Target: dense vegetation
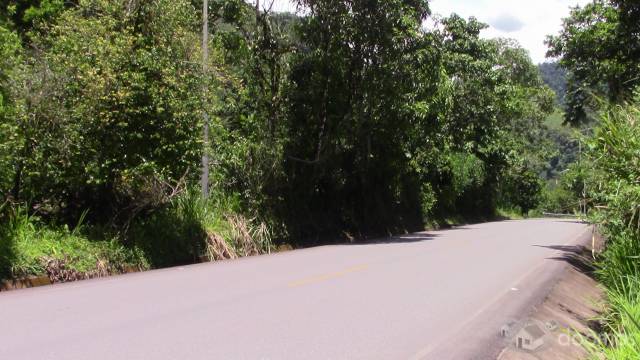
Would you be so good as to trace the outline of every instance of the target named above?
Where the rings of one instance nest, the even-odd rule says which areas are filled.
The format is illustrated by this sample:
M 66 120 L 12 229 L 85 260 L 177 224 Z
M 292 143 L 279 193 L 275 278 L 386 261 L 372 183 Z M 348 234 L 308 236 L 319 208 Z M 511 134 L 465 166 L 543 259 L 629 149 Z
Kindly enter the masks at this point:
M 570 74 L 566 98 L 567 112 L 566 121 L 572 124 L 593 127 L 588 131 L 583 131 L 585 147 L 583 162 L 575 163 L 563 177 L 566 191 L 582 194 L 588 203 L 589 215 L 606 237 L 606 248 L 597 260 L 597 275 L 606 288 L 610 307 L 604 316 L 605 334 L 596 334 L 595 341 L 586 343 L 595 359 L 640 359 L 640 147 L 640 97 L 638 91 L 640 68 L 640 3 L 629 1 L 599 0 L 572 11 L 571 16 L 564 21 L 564 28 L 559 36 L 550 38 L 551 55 L 560 56 L 560 63 Z
M 116 272 L 129 265 L 145 268 L 260 253 L 270 250 L 271 239 L 304 245 L 397 232 L 454 219 L 485 219 L 495 216 L 499 207 L 526 214 L 541 201 L 541 177 L 554 153 L 549 130 L 543 122 L 554 109 L 554 94 L 543 82 L 525 50 L 509 39 L 481 39 L 482 23 L 455 15 L 436 21 L 433 27 L 422 26 L 430 14 L 427 1 L 369 1 L 299 0 L 302 16 L 272 13 L 237 0 L 211 0 L 208 9 L 209 57 L 202 66 L 201 2 L 194 0 L 78 1 L 3 1 L 0 10 L 0 182 L 2 209 L 0 223 L 0 276 L 15 276 L 42 272 L 53 259 L 85 277 L 106 268 Z M 205 199 L 197 195 L 203 152 L 207 157 L 209 194 Z M 206 125 L 209 138 L 201 136 Z
M 610 309 L 606 316 L 606 322 L 609 331 L 602 341 L 593 346 L 594 356 L 604 353 L 608 359 L 637 359 L 640 354 L 640 287 L 640 178 L 640 128 L 637 124 L 640 120 L 639 98 L 634 105 L 615 106 L 603 113 L 594 135 L 589 141 L 588 162 L 591 169 L 588 176 L 589 195 L 593 204 L 597 206 L 592 215 L 607 239 L 607 249 L 599 260 L 599 278 L 607 288 L 607 293 L 610 303 Z

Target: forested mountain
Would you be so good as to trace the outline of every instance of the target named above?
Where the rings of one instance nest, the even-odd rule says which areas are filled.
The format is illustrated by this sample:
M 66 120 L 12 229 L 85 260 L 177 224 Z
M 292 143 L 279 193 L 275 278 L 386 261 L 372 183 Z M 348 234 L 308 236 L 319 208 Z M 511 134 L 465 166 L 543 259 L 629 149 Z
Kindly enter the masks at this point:
M 564 99 L 566 91 L 567 77 L 566 70 L 561 67 L 557 62 L 545 62 L 538 65 L 538 69 L 545 84 L 553 90 L 556 96 L 556 106 L 557 110 L 548 118 L 546 123 L 549 136 L 553 141 L 554 147 L 557 151 L 551 158 L 547 168 L 545 170 L 545 178 L 554 181 L 577 160 L 579 148 L 577 140 L 570 129 L 562 125 L 563 121 L 561 118 L 564 110 Z
M 553 109 L 553 93 L 543 82 L 525 50 L 511 40 L 480 38 L 483 23 L 455 15 L 439 20 L 432 30 L 421 26 L 430 13 L 427 1 L 348 2 L 331 0 L 299 1 L 303 16 L 269 13 L 238 0 L 210 0 L 208 10 L 209 57 L 202 66 L 201 2 L 184 0 L 136 1 L 81 0 L 77 2 L 35 1 L 29 4 L 2 3 L 0 79 L 0 181 L 5 247 L 15 249 L 17 217 L 25 216 L 38 224 L 30 229 L 65 229 L 84 220 L 84 234 L 99 234 L 153 267 L 188 262 L 208 254 L 213 258 L 255 253 L 267 249 L 265 243 L 250 245 L 253 238 L 270 238 L 297 244 L 312 244 L 340 237 L 357 238 L 421 227 L 450 217 L 491 218 L 499 206 L 528 213 L 540 200 L 541 182 L 538 176 L 553 151 L 542 122 Z M 205 198 L 196 197 L 204 152 L 211 192 Z M 209 139 L 202 137 L 206 124 Z
M 567 84 L 567 78 L 566 70 L 561 67 L 557 62 L 546 62 L 538 65 L 539 70 L 542 78 L 546 85 L 550 87 L 556 94 L 557 101 L 560 105 L 564 104 L 564 97 L 566 92 Z

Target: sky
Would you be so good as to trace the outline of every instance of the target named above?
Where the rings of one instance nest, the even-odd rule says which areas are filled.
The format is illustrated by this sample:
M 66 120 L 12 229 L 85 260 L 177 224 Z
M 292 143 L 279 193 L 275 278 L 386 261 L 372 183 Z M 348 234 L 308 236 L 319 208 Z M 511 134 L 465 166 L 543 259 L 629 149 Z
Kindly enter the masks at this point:
M 501 37 L 513 38 L 519 42 L 521 46 L 528 50 L 534 63 L 545 62 L 546 47 L 544 41 L 547 35 L 557 34 L 561 27 L 562 19 L 568 15 L 571 7 L 585 4 L 592 0 L 538 0 L 534 1 L 516 0 L 432 0 L 428 2 L 433 13 L 442 16 L 447 16 L 452 13 L 456 13 L 466 18 L 472 16 L 489 25 L 488 29 L 484 30 L 482 36 L 486 38 Z M 295 7 L 290 0 L 274 0 L 273 11 L 288 11 L 295 12 Z

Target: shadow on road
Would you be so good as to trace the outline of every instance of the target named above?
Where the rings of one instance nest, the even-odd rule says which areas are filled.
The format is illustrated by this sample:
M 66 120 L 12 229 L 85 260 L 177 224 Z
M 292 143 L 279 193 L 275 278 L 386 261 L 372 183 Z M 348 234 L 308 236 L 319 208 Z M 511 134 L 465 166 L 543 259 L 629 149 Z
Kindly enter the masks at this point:
M 369 239 L 359 239 L 352 242 L 348 242 L 337 244 L 338 245 L 361 245 L 384 244 L 393 244 L 414 243 L 434 240 L 437 238 L 442 236 L 445 232 L 460 230 L 472 230 L 465 226 L 456 226 L 450 228 L 438 230 L 434 232 L 421 232 L 399 235 Z
M 587 224 L 587 222 L 577 219 L 565 218 L 563 219 L 565 220 L 561 219 L 554 220 L 554 222 L 562 223 L 566 223 L 583 224 Z
M 401 235 L 383 238 L 370 239 L 344 243 L 339 245 L 361 245 L 384 244 L 393 244 L 414 243 L 433 240 L 442 235 L 431 233 L 416 233 L 412 234 Z
M 595 269 L 593 262 L 594 261 L 590 250 L 586 247 L 581 245 L 571 245 L 573 246 L 562 245 L 550 246 L 534 245 L 534 246 L 553 250 L 562 251 L 562 255 L 548 258 L 548 259 L 567 262 L 577 270 L 593 278 Z

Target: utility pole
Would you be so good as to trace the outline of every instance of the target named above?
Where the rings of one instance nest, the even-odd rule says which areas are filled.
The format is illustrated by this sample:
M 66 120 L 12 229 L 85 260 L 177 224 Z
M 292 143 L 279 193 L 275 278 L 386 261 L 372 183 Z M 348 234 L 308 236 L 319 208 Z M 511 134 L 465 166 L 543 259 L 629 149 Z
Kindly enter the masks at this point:
M 206 107 L 207 101 L 207 81 L 203 85 L 203 103 L 205 106 L 203 109 L 203 132 L 202 167 L 201 181 L 202 197 L 207 199 L 209 192 L 209 158 L 208 154 L 209 146 L 209 118 Z M 203 74 L 206 78 L 208 74 L 208 37 L 209 33 L 208 26 L 208 0 L 203 0 L 203 16 L 202 43 L 203 61 L 202 66 Z

